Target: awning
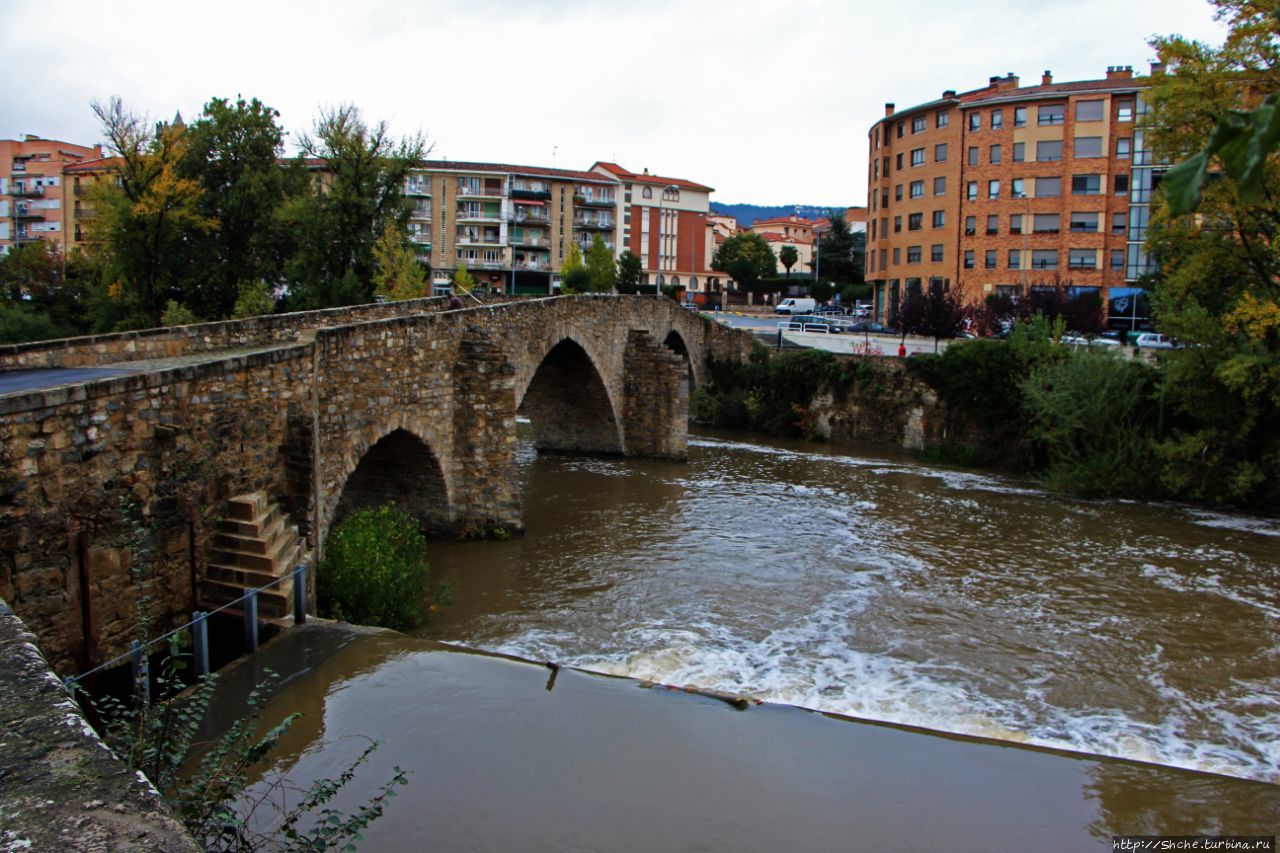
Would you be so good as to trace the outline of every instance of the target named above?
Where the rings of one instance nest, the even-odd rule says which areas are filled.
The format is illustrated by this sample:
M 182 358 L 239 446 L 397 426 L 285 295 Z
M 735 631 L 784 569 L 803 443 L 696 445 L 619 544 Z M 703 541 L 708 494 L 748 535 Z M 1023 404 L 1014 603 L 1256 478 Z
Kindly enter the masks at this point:
M 547 201 L 541 200 L 512 199 L 515 204 L 539 206 L 545 206 L 546 202 Z

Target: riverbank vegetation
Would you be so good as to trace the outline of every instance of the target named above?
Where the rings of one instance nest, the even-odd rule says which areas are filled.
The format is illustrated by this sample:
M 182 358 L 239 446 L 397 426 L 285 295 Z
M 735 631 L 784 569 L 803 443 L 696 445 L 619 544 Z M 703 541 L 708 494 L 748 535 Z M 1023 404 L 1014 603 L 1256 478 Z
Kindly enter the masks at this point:
M 360 510 L 336 525 L 326 541 L 324 557 L 317 570 L 317 598 L 320 614 L 358 624 L 378 626 L 403 631 L 417 627 L 425 618 L 426 609 L 447 601 L 448 588 L 431 591 L 429 566 L 426 556 L 426 540 L 414 519 L 391 503 L 379 508 Z

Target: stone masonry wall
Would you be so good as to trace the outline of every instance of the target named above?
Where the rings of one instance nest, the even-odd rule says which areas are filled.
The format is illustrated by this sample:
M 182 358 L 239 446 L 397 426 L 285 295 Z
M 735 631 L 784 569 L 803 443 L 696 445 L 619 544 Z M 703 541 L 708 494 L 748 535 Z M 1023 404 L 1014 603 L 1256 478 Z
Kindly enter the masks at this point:
M 117 758 L 99 738 L 37 648 L 36 640 L 4 601 L 0 599 L 0 727 L 7 735 L 0 740 L 0 848 L 12 851 L 136 851 L 148 853 L 195 853 L 199 848 L 165 806 L 154 788 Z

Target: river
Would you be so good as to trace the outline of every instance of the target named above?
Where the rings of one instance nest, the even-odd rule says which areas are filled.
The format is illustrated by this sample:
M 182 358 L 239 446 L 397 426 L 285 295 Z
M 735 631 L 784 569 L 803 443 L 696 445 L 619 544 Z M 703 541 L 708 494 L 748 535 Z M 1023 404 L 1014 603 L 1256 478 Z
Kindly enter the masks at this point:
M 1011 476 L 930 467 L 880 448 L 837 448 L 728 434 L 691 436 L 689 463 L 539 455 L 522 443 L 526 535 L 503 542 L 433 543 L 433 576 L 455 586 L 455 600 L 421 634 L 431 639 L 668 684 L 696 686 L 868 719 L 1145 761 L 1280 783 L 1280 522 L 1166 504 L 1061 499 Z

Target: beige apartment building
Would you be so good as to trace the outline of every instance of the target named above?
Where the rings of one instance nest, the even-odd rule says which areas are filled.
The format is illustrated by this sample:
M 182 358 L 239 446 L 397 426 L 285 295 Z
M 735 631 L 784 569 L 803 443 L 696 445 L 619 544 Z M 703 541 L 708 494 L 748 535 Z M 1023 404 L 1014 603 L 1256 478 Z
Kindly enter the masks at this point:
M 39 240 L 50 242 L 62 250 L 66 249 L 73 235 L 69 228 L 68 210 L 75 204 L 76 196 L 66 183 L 64 172 L 67 168 L 88 160 L 102 158 L 101 145 L 90 147 L 27 135 L 20 140 L 0 140 L 0 255 L 6 254 L 13 248 L 24 243 Z

